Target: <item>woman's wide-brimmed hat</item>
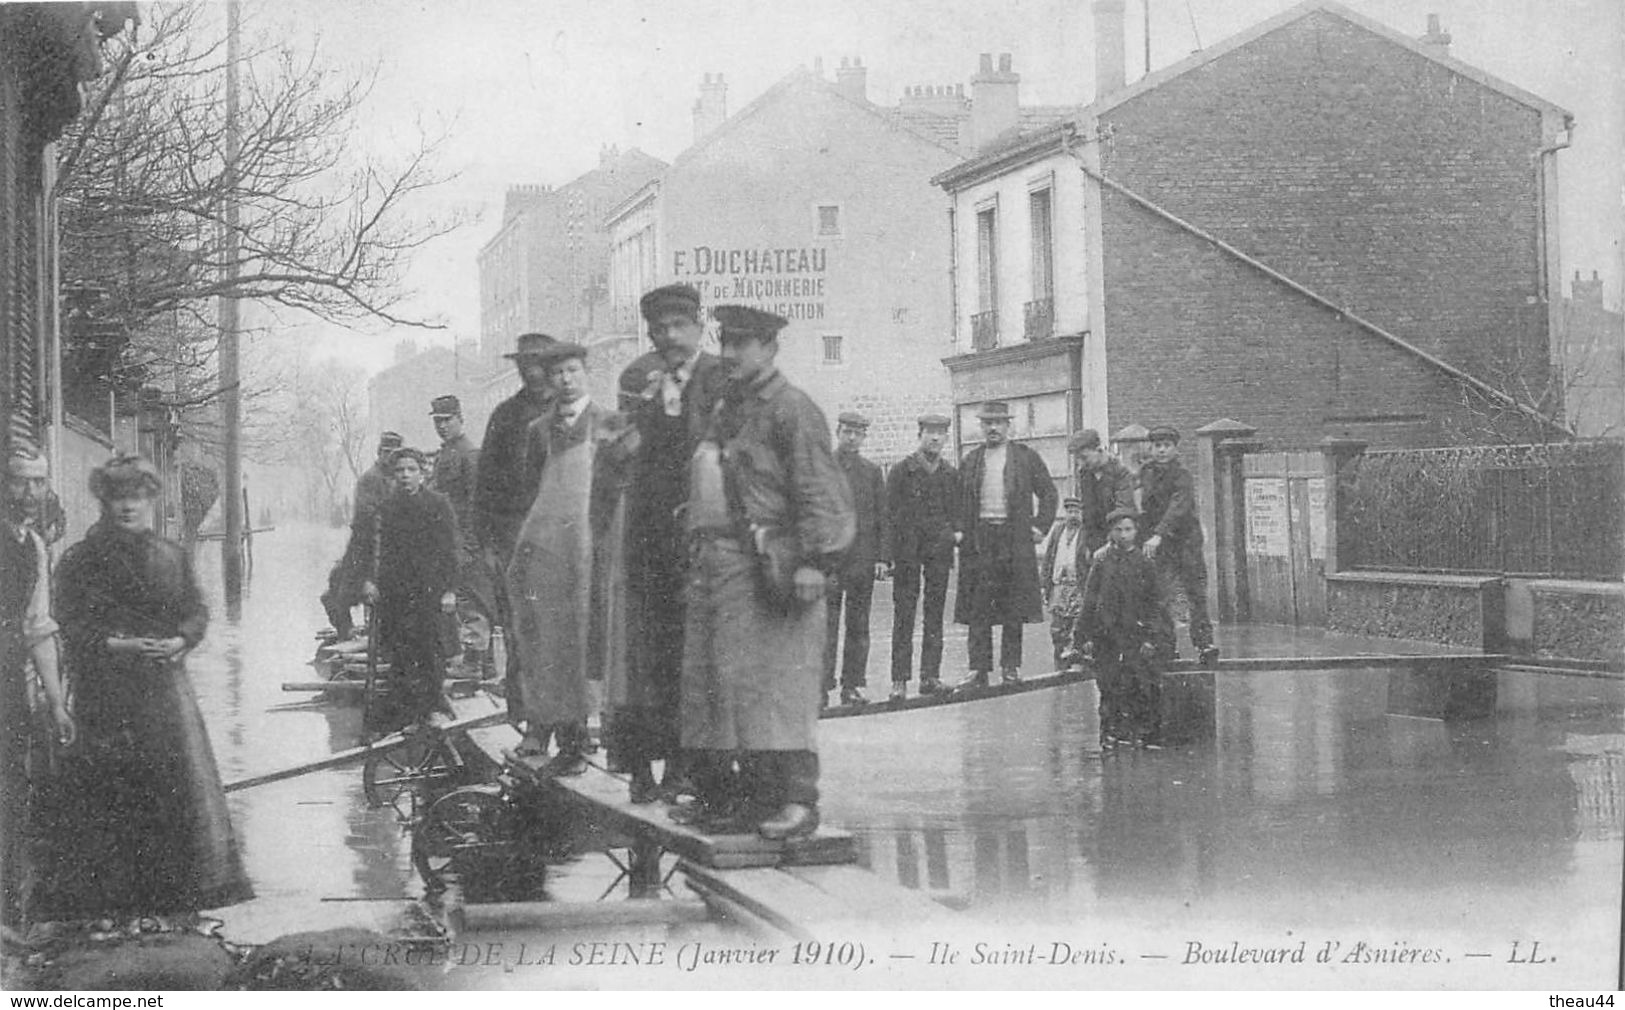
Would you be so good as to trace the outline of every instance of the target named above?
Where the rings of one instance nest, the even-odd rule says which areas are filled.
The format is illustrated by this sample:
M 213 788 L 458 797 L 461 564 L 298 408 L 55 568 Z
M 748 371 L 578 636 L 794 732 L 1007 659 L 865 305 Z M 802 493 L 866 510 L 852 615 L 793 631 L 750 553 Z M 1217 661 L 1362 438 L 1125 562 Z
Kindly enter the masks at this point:
M 91 472 L 89 479 L 89 491 L 100 501 L 106 501 L 119 496 L 143 492 L 156 494 L 162 489 L 162 480 L 155 466 L 142 456 L 126 453 L 118 453 Z

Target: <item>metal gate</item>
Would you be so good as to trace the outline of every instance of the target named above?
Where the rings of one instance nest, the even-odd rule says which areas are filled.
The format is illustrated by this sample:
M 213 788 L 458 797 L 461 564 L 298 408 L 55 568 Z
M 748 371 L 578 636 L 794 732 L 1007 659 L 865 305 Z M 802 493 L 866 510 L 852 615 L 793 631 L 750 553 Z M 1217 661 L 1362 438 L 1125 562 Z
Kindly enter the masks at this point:
M 1243 458 L 1246 568 L 1250 594 L 1249 619 L 1261 623 L 1325 625 L 1326 616 L 1325 558 L 1326 554 L 1326 479 L 1322 453 L 1315 451 L 1252 453 Z

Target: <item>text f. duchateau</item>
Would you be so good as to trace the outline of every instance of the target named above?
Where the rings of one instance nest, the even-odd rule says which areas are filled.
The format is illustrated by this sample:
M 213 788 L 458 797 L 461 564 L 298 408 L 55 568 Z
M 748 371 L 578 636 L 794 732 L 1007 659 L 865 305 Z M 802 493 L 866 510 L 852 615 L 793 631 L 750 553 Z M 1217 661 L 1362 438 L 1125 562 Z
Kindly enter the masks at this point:
M 673 276 L 686 279 L 697 288 L 707 304 L 730 302 L 752 304 L 796 321 L 825 319 L 827 249 L 814 247 L 744 247 L 732 248 L 699 245 L 672 251 Z

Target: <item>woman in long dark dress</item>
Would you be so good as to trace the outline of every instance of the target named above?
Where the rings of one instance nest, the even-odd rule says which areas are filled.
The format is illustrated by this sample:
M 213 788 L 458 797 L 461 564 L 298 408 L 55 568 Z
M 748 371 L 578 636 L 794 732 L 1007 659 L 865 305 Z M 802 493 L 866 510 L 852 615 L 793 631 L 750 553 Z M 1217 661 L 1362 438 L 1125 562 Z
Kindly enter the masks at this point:
M 202 640 L 208 617 L 186 552 L 150 529 L 160 479 L 150 463 L 137 457 L 120 455 L 92 473 L 89 489 L 102 505 L 102 519 L 63 558 L 58 569 L 56 611 L 74 696 L 80 739 L 67 760 L 56 808 L 53 872 L 37 918 L 173 913 L 221 907 L 253 896 L 238 854 L 217 766 L 184 666 L 184 656 Z

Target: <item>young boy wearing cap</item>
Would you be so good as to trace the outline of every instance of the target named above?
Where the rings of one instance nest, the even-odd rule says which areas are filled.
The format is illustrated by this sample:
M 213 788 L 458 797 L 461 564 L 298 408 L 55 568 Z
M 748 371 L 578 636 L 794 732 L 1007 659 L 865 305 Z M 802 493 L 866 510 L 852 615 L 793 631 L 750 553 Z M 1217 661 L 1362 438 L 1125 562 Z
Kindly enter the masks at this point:
M 1063 515 L 1052 527 L 1045 540 L 1040 566 L 1045 598 L 1051 617 L 1051 634 L 1056 670 L 1065 669 L 1066 654 L 1072 649 L 1072 631 L 1080 606 L 1081 576 L 1086 573 L 1088 553 L 1083 549 L 1082 502 L 1077 496 L 1063 499 Z
M 1153 562 L 1136 548 L 1137 520 L 1133 509 L 1116 509 L 1109 516 L 1109 543 L 1094 559 L 1086 581 L 1073 634 L 1084 658 L 1096 663 L 1101 745 L 1105 750 L 1121 744 L 1159 748 L 1161 732 L 1161 697 L 1159 676 L 1153 664 L 1157 654 L 1161 608 Z
M 371 520 L 352 529 L 351 549 L 362 573 L 362 597 L 376 605 L 378 639 L 391 664 L 391 689 L 384 705 L 372 713 L 371 731 L 389 731 L 426 718 L 447 706 L 442 695 L 443 667 L 441 629 L 454 611 L 457 564 L 455 521 L 447 498 L 426 487 L 425 454 L 408 446 L 393 453 L 394 489 L 378 506 Z
M 1207 611 L 1207 573 L 1203 550 L 1203 534 L 1197 514 L 1193 478 L 1178 458 L 1179 432 L 1171 426 L 1159 425 L 1150 430 L 1151 459 L 1142 466 L 1140 476 L 1141 502 L 1145 527 L 1151 531 L 1144 541 L 1144 552 L 1155 564 L 1164 609 L 1165 645 L 1172 660 L 1175 647 L 1172 612 L 1174 587 L 1182 588 L 1189 607 L 1189 635 L 1203 665 L 1215 664 L 1219 657 Z
M 839 684 L 841 705 L 862 705 L 868 702 L 864 692 L 870 640 L 869 627 L 874 584 L 887 566 L 882 552 L 887 540 L 884 478 L 879 466 L 859 455 L 871 422 L 863 415 L 849 410 L 837 416 L 836 457 L 851 490 L 857 525 L 855 538 L 829 588 L 822 689 L 826 695 L 836 687 L 836 662 L 841 658 Z M 843 611 L 846 634 L 844 659 L 839 650 Z

